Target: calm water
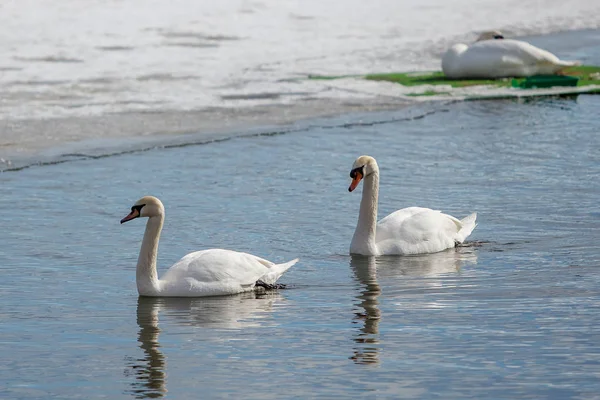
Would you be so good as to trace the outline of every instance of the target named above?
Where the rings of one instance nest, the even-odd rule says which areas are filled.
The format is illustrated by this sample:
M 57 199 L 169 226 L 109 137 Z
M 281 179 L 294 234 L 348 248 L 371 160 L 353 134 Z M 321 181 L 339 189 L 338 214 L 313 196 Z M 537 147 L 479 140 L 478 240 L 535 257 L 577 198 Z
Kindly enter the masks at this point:
M 247 138 L 65 163 L 0 174 L 0 240 L 1 398 L 199 398 L 251 397 L 256 398 L 356 397 L 401 398 L 598 398 L 600 370 L 600 279 L 598 243 L 600 148 L 598 113 L 600 96 L 581 96 L 576 99 L 549 99 L 529 102 L 497 101 L 455 104 L 372 115 L 362 124 L 342 118 L 295 133 Z M 145 221 L 118 225 L 133 202 L 146 193 L 161 197 L 168 211 L 158 259 L 161 272 L 187 252 L 212 246 L 244 250 L 279 262 L 299 256 L 302 260 L 281 279 L 292 288 L 261 296 L 250 295 L 199 299 L 137 299 L 134 270 Z M 361 153 L 376 157 L 381 168 L 380 217 L 400 207 L 416 205 L 438 208 L 459 217 L 478 210 L 480 219 L 469 246 L 433 255 L 413 257 L 350 258 L 347 253 L 357 217 L 360 193 L 347 193 L 349 168 Z M 432 111 L 423 118 L 406 118 Z

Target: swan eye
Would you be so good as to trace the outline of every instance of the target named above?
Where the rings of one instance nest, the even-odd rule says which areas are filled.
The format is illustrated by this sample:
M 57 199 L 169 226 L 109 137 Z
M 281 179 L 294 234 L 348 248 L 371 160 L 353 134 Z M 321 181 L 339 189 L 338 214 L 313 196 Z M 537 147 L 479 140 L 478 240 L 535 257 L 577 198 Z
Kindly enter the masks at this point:
M 502 35 L 496 35 L 492 38 L 497 39 L 504 39 L 504 36 Z
M 131 207 L 131 211 L 134 212 L 134 211 L 138 211 L 138 213 L 141 213 L 141 209 L 146 205 L 144 204 L 140 205 L 136 205 Z
M 363 178 L 365 174 L 364 173 L 365 166 L 361 166 L 352 170 L 351 169 L 350 176 L 352 179 L 356 179 L 357 175 L 360 174 L 362 179 L 362 176 Z

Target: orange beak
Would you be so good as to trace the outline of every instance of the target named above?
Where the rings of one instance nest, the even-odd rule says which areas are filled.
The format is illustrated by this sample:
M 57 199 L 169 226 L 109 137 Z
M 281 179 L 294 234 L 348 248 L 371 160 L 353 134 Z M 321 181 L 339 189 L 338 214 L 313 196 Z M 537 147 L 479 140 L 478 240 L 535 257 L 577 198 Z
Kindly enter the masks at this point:
M 120 221 L 121 225 L 123 223 L 139 217 L 140 216 L 140 212 L 139 209 L 135 208 L 129 213 L 129 214 Z
M 356 171 L 356 175 L 352 178 L 352 181 L 348 189 L 349 192 L 351 192 L 356 189 L 356 188 L 363 177 L 362 173 L 358 171 Z

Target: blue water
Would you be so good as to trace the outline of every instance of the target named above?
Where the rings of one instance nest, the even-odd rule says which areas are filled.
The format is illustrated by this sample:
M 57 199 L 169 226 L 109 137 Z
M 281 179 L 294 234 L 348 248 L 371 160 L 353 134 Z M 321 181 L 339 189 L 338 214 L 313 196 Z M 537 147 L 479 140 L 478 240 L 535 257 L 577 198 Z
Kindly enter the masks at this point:
M 0 311 L 1 329 L 0 398 L 79 399 L 110 398 L 308 398 L 554 398 L 596 398 L 600 389 L 600 277 L 598 243 L 600 148 L 598 113 L 600 96 L 581 96 L 574 98 L 456 103 L 374 114 L 317 121 L 289 134 L 257 136 L 42 166 L 0 174 Z M 118 225 L 135 200 L 148 193 L 163 199 L 167 218 L 159 250 L 159 273 L 190 251 L 216 246 L 245 251 L 279 262 L 300 256 L 301 261 L 280 280 L 291 288 L 268 294 L 196 299 L 138 299 L 135 286 L 135 266 L 144 227 L 143 220 Z M 440 209 L 459 218 L 477 210 L 479 224 L 466 247 L 432 255 L 410 257 L 350 258 L 348 249 L 357 217 L 361 193 L 347 193 L 351 164 L 361 153 L 377 157 L 381 170 L 380 217 L 404 206 L 416 205 Z

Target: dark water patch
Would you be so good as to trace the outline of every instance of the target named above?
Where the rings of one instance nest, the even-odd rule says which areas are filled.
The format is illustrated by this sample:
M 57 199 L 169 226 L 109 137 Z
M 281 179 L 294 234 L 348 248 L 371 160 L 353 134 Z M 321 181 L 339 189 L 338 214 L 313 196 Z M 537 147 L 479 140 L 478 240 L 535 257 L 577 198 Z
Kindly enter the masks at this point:
M 89 100 L 89 96 L 73 93 L 65 93 L 36 90 L 35 85 L 27 85 L 25 88 L 8 92 L 4 92 L 1 96 L 5 99 L 13 102 L 22 101 L 46 101 L 50 103 L 57 100 L 66 101 L 74 101 Z M 60 86 L 58 83 L 56 86 Z
M 144 106 L 151 105 L 158 105 L 163 104 L 159 101 L 147 100 L 148 101 L 140 100 L 117 100 L 119 101 L 107 102 L 93 102 L 89 101 L 81 103 L 72 103 L 64 107 L 72 109 L 82 108 L 96 106 L 101 106 L 110 104 L 112 105 L 116 104 L 127 105 L 140 105 Z M 106 90 L 109 91 L 108 87 Z M 84 96 L 80 98 L 85 98 Z
M 0 71 L 8 72 L 13 71 L 19 71 L 23 69 L 24 68 L 19 67 L 7 66 L 0 66 Z
M 200 42 L 165 42 L 163 46 L 178 47 L 199 48 L 215 48 L 219 47 L 219 44 L 207 42 L 202 43 Z
M 196 39 L 202 41 L 211 41 L 215 42 L 226 41 L 234 41 L 241 40 L 241 38 L 236 36 L 225 35 L 215 34 L 207 34 L 198 32 L 188 31 L 162 31 L 161 35 L 167 38 L 176 38 L 178 39 L 183 38 L 187 38 Z
M 201 32 L 191 31 L 168 31 L 161 28 L 154 29 L 149 29 L 157 32 L 167 40 L 163 45 L 173 47 L 202 48 L 218 48 L 222 42 L 235 41 L 241 40 L 242 38 L 235 36 L 216 34 L 209 34 Z
M 155 73 L 151 74 L 138 76 L 137 75 L 136 80 L 141 81 L 178 81 L 189 80 L 200 79 L 200 77 L 191 75 L 183 75 L 179 76 L 168 73 Z
M 109 46 L 111 45 L 107 46 L 97 46 L 96 48 L 100 50 L 107 51 L 131 51 L 136 49 L 132 46 L 116 45 Z
M 96 84 L 100 85 L 113 84 L 119 82 L 119 79 L 106 77 L 100 77 L 96 78 L 84 79 L 77 81 L 78 83 L 87 84 Z
M 37 57 L 13 57 L 13 59 L 17 61 L 32 62 L 37 62 L 58 63 L 82 63 L 85 61 L 82 59 L 74 58 L 62 56 L 50 55 L 51 56 Z
M 222 95 L 220 96 L 222 100 L 250 100 L 273 99 L 277 99 L 281 97 L 283 93 L 255 93 L 254 94 L 250 94 L 228 95 Z
M 28 81 L 14 81 L 6 83 L 10 86 L 51 86 L 64 85 L 72 83 L 72 81 L 66 80 L 30 80 Z

